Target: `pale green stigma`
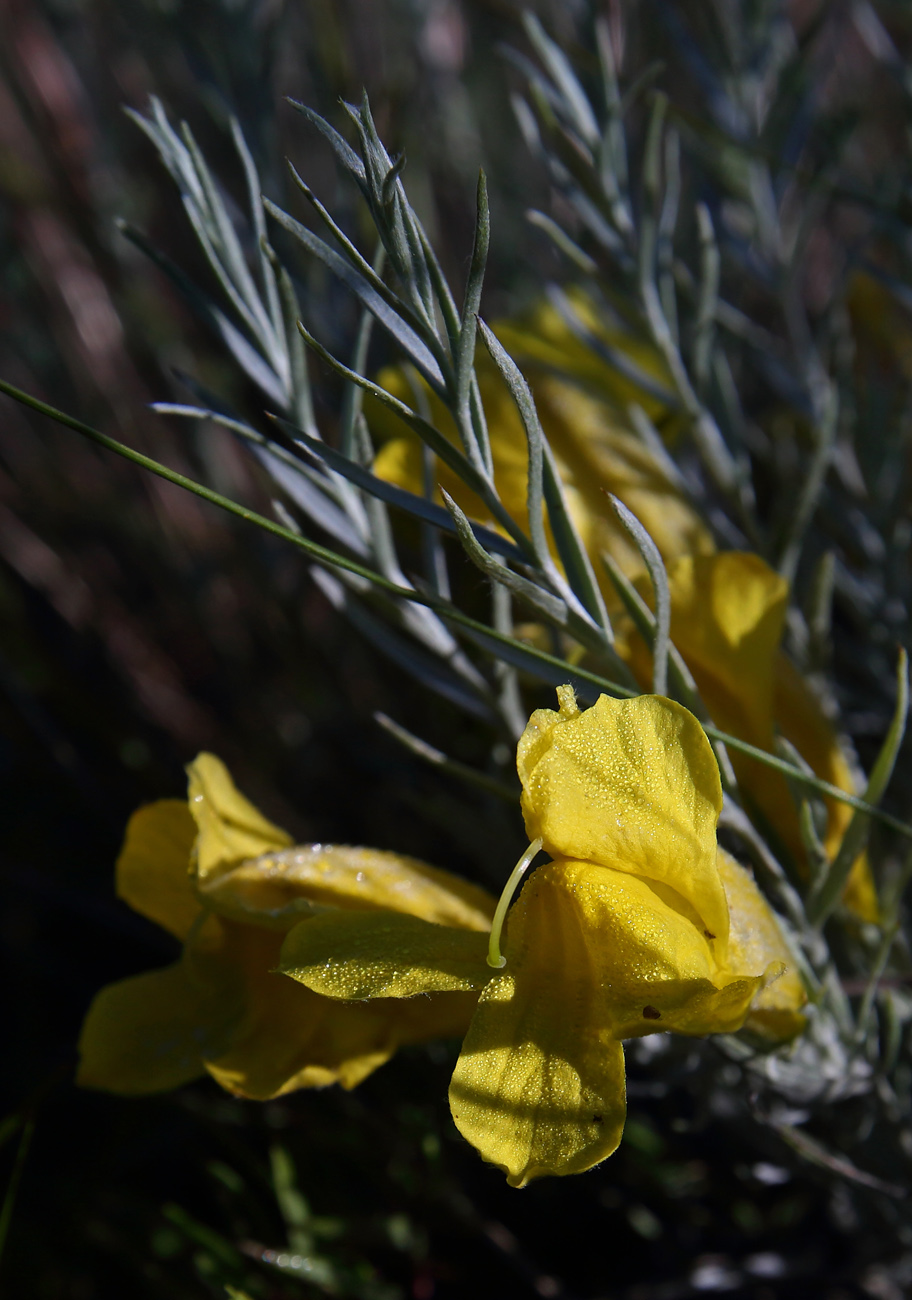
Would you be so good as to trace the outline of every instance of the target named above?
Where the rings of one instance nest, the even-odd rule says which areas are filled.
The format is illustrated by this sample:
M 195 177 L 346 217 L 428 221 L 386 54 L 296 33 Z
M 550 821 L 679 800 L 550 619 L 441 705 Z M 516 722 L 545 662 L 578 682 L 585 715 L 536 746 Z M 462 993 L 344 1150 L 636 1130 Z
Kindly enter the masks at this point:
M 498 902 L 492 923 L 487 960 L 488 966 L 501 970 L 506 964 L 506 959 L 500 951 L 500 940 L 503 926 L 509 906 L 522 878 L 532 861 L 542 848 L 542 840 L 538 838 L 530 844 L 514 868 L 506 884 Z

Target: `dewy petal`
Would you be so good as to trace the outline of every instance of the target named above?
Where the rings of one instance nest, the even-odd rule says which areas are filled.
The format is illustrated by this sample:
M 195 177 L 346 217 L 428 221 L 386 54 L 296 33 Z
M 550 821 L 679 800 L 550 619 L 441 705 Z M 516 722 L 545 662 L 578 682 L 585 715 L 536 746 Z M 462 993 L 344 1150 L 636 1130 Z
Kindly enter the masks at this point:
M 463 1033 L 470 1017 L 475 996 L 458 993 L 416 999 L 414 1003 L 385 998 L 366 1003 L 341 1003 L 322 996 L 276 972 L 282 936 L 274 931 L 225 921 L 225 960 L 241 983 L 242 1011 L 223 1050 L 205 1055 L 203 1065 L 222 1087 L 238 1095 L 262 1101 L 304 1087 L 321 1087 L 336 1083 L 351 1089 L 392 1055 L 400 1044 Z
M 198 827 L 197 858 L 197 878 L 202 882 L 240 862 L 291 845 L 291 837 L 266 819 L 236 788 L 225 765 L 214 755 L 202 752 L 187 768 L 189 783 L 188 794 L 190 811 Z
M 79 1040 L 80 1063 L 76 1083 L 125 1095 L 140 1095 L 175 1088 L 204 1074 L 203 1055 L 223 1052 L 240 1011 L 239 1003 L 216 985 L 198 981 L 183 960 L 171 966 L 131 977 L 103 988 L 92 1001 Z
M 731 921 L 728 959 L 731 969 L 743 973 L 761 973 L 772 965 L 781 964 L 784 972 L 755 995 L 745 1027 L 775 1040 L 789 1040 L 806 1028 L 806 1019 L 800 1009 L 806 1004 L 807 996 L 792 955 L 774 913 L 759 890 L 751 874 L 724 850 L 718 849 L 718 863 L 729 904 Z
M 196 836 L 196 826 L 185 802 L 174 800 L 163 800 L 142 808 L 132 815 L 128 824 L 124 844 L 116 865 L 117 895 L 135 910 L 163 927 L 180 939 L 184 939 L 200 912 L 200 904 L 193 890 L 189 872 L 191 856 Z
M 320 1086 L 339 1081 L 351 1086 L 388 1058 L 393 1048 L 388 1019 L 361 1008 L 336 1005 L 275 972 L 282 936 L 268 930 L 225 922 L 224 960 L 241 983 L 242 1012 L 228 1043 L 220 1051 L 205 1054 L 204 1066 L 222 1086 L 238 1095 L 263 1100 L 300 1087 Z
M 456 876 L 403 855 L 366 848 L 317 844 L 303 845 L 266 854 L 212 880 L 202 888 L 207 901 L 221 913 L 287 929 L 315 906 L 376 911 L 387 910 L 418 916 L 438 924 L 487 932 L 496 902 L 484 890 Z
M 718 725 L 758 744 L 772 739 L 773 687 L 774 666 L 782 636 L 788 595 L 788 583 L 758 556 L 747 552 L 728 551 L 711 556 L 681 558 L 669 572 L 672 638 L 694 674 L 712 716 Z
M 450 1085 L 450 1103 L 455 1125 L 484 1158 L 504 1170 L 512 1186 L 522 1186 L 535 1177 L 582 1172 L 609 1156 L 621 1141 L 625 1115 L 624 1055 L 608 1024 L 596 960 L 584 941 L 573 907 L 554 906 L 554 892 L 539 887 L 541 876 L 559 863 L 535 871 L 509 916 L 504 971 L 494 976 L 483 991 Z
M 332 912 L 299 923 L 284 939 L 278 969 L 316 992 L 336 999 L 410 998 L 418 994 L 442 991 L 466 991 L 482 989 L 493 973 L 486 963 L 487 937 L 483 932 L 441 926 L 407 915 L 390 912 Z
M 773 720 L 774 668 L 783 631 L 788 593 L 787 583 L 758 556 L 741 552 L 725 552 L 710 556 L 685 556 L 668 569 L 671 604 L 671 637 L 690 669 L 713 721 L 718 727 L 768 751 L 772 749 L 774 734 Z M 781 775 L 733 751 L 731 757 L 739 780 L 774 822 L 776 805 L 791 807 L 791 798 Z M 651 656 L 640 636 L 632 632 L 619 638 L 618 647 L 643 685 L 651 679 Z
M 522 805 L 530 841 L 540 837 L 550 855 L 592 862 L 650 879 L 675 891 L 696 911 L 706 931 L 717 941 L 716 954 L 723 961 L 728 929 L 728 908 L 716 865 L 716 823 L 723 802 L 718 767 L 706 735 L 692 714 L 671 700 L 650 695 L 620 702 L 602 695 L 593 707 L 580 713 L 568 688 L 559 690 L 560 712 L 537 710 L 519 741 L 517 764 L 523 787 Z
M 598 1024 L 620 1039 L 667 1030 L 696 1035 L 731 1031 L 740 1027 L 762 982 L 763 969 L 743 971 L 725 968 L 718 960 L 719 942 L 709 939 L 673 902 L 667 900 L 645 879 L 591 863 L 558 860 L 534 871 L 508 921 L 508 962 L 547 964 L 577 971 L 577 982 L 591 985 Z M 517 925 L 536 933 L 536 944 L 550 943 L 552 956 L 526 950 L 515 935 Z
M 622 1044 L 609 1038 L 578 1037 L 572 1032 L 576 1022 L 559 1000 L 560 986 L 549 985 L 555 998 L 544 998 L 542 989 L 523 990 L 509 973 L 497 976 L 482 993 L 448 1091 L 455 1126 L 484 1159 L 503 1170 L 511 1186 L 522 1187 L 537 1177 L 581 1173 L 611 1156 L 621 1141 L 626 1115 L 624 1058 Z

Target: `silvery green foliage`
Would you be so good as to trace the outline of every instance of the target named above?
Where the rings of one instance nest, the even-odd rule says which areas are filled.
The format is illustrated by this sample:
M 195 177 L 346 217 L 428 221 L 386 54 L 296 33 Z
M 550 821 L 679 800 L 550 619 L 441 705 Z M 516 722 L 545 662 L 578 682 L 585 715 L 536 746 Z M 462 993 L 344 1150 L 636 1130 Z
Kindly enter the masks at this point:
M 672 412 L 683 433 L 673 456 L 637 402 L 619 412 L 709 519 L 721 545 L 756 549 L 789 580 L 799 595 L 789 614 L 790 651 L 805 670 L 821 669 L 833 652 L 833 615 L 855 627 L 848 664 L 884 741 L 841 853 L 806 885 L 792 876 L 743 814 L 726 747 L 668 633 L 667 579 L 655 545 L 622 502 L 616 508 L 644 558 L 655 591 L 655 616 L 615 565 L 608 568 L 627 613 L 655 649 L 655 689 L 676 696 L 706 722 L 728 788 L 722 825 L 780 912 L 811 995 L 808 1032 L 791 1047 L 770 1052 L 740 1037 L 722 1042 L 759 1117 L 803 1158 L 873 1194 L 891 1222 L 911 1152 L 909 943 L 903 934 L 902 891 L 911 871 L 907 840 L 881 838 L 883 924 L 842 923 L 837 900 L 900 755 L 907 705 L 904 671 L 895 692 L 887 648 L 908 630 L 910 572 L 899 554 L 909 538 L 904 496 L 898 489 L 867 511 L 868 485 L 902 478 L 903 436 L 864 447 L 847 341 L 846 274 L 821 313 L 811 314 L 800 286 L 804 251 L 829 202 L 846 189 L 831 154 L 816 162 L 809 113 L 804 170 L 784 159 L 783 122 L 804 55 L 780 3 L 709 5 L 718 22 L 714 61 L 700 60 L 706 114 L 684 114 L 660 87 L 660 68 L 625 80 L 616 29 L 601 19 L 593 27 L 598 70 L 585 80 L 534 17 L 526 20 L 527 51 L 508 54 L 521 76 L 514 111 L 531 158 L 548 174 L 562 214 L 530 213 L 612 329 L 658 352 L 668 379 L 661 382 L 590 329 L 560 282 L 546 290 L 568 327 L 601 362 Z M 291 529 L 315 530 L 348 556 L 407 591 L 431 597 L 430 607 L 373 587 L 369 576 L 313 570 L 322 590 L 367 639 L 425 685 L 514 738 L 525 722 L 518 670 L 556 685 L 571 678 L 588 699 L 600 689 L 636 694 L 636 685 L 614 649 L 613 630 L 525 377 L 479 316 L 489 237 L 485 177 L 479 180 L 473 250 L 460 299 L 451 289 L 403 184 L 404 158 L 391 156 L 378 136 L 367 100 L 344 107 L 346 134 L 301 104 L 303 118 L 325 137 L 349 183 L 359 191 L 377 240 L 360 250 L 296 172 L 289 205 L 262 198 L 255 167 L 237 123 L 231 126 L 250 203 L 245 219 L 233 211 L 186 128 L 176 133 L 159 104 L 140 122 L 170 172 L 222 294 L 216 302 L 157 255 L 265 399 L 264 419 L 251 424 L 191 380 L 194 404 L 160 404 L 161 411 L 213 421 L 246 442 L 276 486 L 276 514 Z M 528 533 L 512 518 L 500 498 L 474 361 L 480 339 L 514 400 L 528 441 Z M 422 497 L 380 480 L 371 472 L 375 444 L 361 405 L 367 391 L 423 443 L 428 471 Z M 318 312 L 297 297 L 294 267 L 314 257 L 355 297 L 362 319 L 347 360 L 334 356 L 320 337 Z M 490 633 L 450 620 L 454 539 L 492 586 Z M 379 328 L 417 379 L 411 406 L 370 378 L 370 341 Z M 336 443 L 318 425 L 308 377 L 308 348 L 343 381 Z M 480 498 L 499 533 L 471 521 L 452 499 L 437 505 L 430 467 L 436 455 Z M 875 195 L 856 191 L 852 198 L 865 220 L 855 259 L 892 230 L 896 215 Z M 795 784 L 812 859 L 817 782 L 788 754 L 777 762 Z M 514 605 L 553 630 L 554 655 L 513 638 Z M 787 456 L 754 413 L 766 399 L 788 413 L 795 435 Z M 404 515 L 418 523 L 424 569 L 410 573 L 396 523 Z M 421 382 L 445 404 L 459 436 L 455 444 L 431 422 L 420 400 Z M 671 35 L 696 62 L 692 37 L 679 14 L 668 13 Z M 399 737 L 446 769 L 447 758 L 398 730 Z M 585 652 L 585 668 L 563 662 L 570 644 Z M 546 527 L 557 541 L 558 565 L 546 542 Z M 295 215 L 307 204 L 316 229 Z

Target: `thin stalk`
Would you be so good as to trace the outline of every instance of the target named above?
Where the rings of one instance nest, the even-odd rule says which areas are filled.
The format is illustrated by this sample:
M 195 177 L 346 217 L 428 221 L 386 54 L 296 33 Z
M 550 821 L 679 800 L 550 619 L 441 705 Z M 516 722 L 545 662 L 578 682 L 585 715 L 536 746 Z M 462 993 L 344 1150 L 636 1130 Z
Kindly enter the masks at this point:
M 487 960 L 487 964 L 494 969 L 502 969 L 506 964 L 506 957 L 501 953 L 500 942 L 504 922 L 512 899 L 524 875 L 532 861 L 542 848 L 542 840 L 538 838 L 530 844 L 514 868 L 506 884 L 498 902 L 492 923 Z
M 373 720 L 412 753 L 430 765 L 486 792 L 515 805 L 520 795 L 518 787 L 514 787 L 451 757 L 401 726 L 382 712 L 376 712 Z
M 431 593 L 401 587 L 362 565 L 302 536 L 134 450 L 0 378 L 0 392 L 163 479 L 292 544 L 319 564 L 351 573 L 372 583 L 377 589 L 402 599 L 426 606 L 472 634 L 511 650 L 520 645 L 525 657 L 618 698 L 634 698 L 642 692 L 611 680 L 582 666 L 571 666 L 563 659 L 504 634 L 470 617 L 448 602 Z M 707 723 L 701 723 L 707 735 L 812 789 L 856 809 L 912 841 L 912 826 L 860 798 L 820 778 L 807 775 L 780 759 Z

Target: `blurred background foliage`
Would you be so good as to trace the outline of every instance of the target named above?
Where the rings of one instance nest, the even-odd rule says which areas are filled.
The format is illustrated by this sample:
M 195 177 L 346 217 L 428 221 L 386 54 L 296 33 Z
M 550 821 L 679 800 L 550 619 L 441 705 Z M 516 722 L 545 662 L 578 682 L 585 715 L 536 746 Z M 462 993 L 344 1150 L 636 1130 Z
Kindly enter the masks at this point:
M 88 1001 L 101 984 L 171 958 L 166 937 L 112 899 L 112 869 L 126 820 L 138 803 L 184 791 L 182 765 L 203 748 L 219 753 L 255 803 L 299 838 L 403 850 L 490 883 L 524 843 L 517 811 L 441 780 L 376 727 L 380 709 L 458 758 L 485 767 L 485 734 L 364 644 L 335 613 L 288 548 L 4 401 L 0 411 L 0 759 L 5 799 L 0 843 L 5 1004 L 3 1170 L 16 1190 L 0 1272 L 8 1295 L 57 1300 L 224 1296 L 482 1297 L 539 1296 L 662 1300 L 714 1291 L 761 1300 L 807 1294 L 901 1298 L 912 1283 L 909 1242 L 885 1237 L 847 1183 L 800 1161 L 751 1112 L 736 1064 L 705 1099 L 689 1084 L 701 1061 L 691 1046 L 646 1039 L 630 1053 L 630 1122 L 620 1153 L 593 1174 L 513 1192 L 459 1140 L 445 1106 L 448 1047 L 404 1052 L 354 1093 L 299 1094 L 263 1106 L 231 1100 L 206 1083 L 158 1100 L 124 1101 L 71 1088 L 74 1042 Z M 381 137 L 408 156 L 407 187 L 453 283 L 461 283 L 471 248 L 476 168 L 487 170 L 494 227 L 483 313 L 490 319 L 523 309 L 562 268 L 555 250 L 523 217 L 530 206 L 566 215 L 524 144 L 509 104 L 515 81 L 500 43 L 525 48 L 513 0 L 1 0 L 0 59 L 0 375 L 266 514 L 271 491 L 253 461 L 214 427 L 178 425 L 147 410 L 153 400 L 187 400 L 179 373 L 189 372 L 244 412 L 261 404 L 160 271 L 118 232 L 121 217 L 206 283 L 196 243 L 149 143 L 120 110 L 160 96 L 172 119 L 187 118 L 213 169 L 230 187 L 239 181 L 226 119 L 238 115 L 271 197 L 286 202 L 286 155 L 342 223 L 357 233 L 365 221 L 324 144 L 282 100 L 289 94 L 338 123 L 337 101 L 368 90 Z M 907 95 L 894 57 L 909 50 L 912 17 L 904 4 L 744 4 L 772 41 L 781 20 L 802 36 L 792 106 L 812 123 L 780 122 L 773 135 L 787 154 L 790 128 L 802 125 L 802 164 L 838 157 L 839 182 L 867 195 L 863 204 L 827 195 L 800 251 L 807 309 L 821 311 L 858 245 L 902 281 L 906 246 L 870 247 L 871 205 L 906 216 Z M 624 44 L 627 77 L 662 59 L 661 84 L 704 157 L 723 163 L 726 122 L 702 53 L 725 45 L 724 2 L 542 0 L 531 7 L 583 71 L 594 62 L 590 19 L 601 11 Z M 896 456 L 872 446 L 871 465 L 894 467 L 870 496 L 870 511 L 905 517 L 912 338 L 906 305 L 869 277 L 850 296 L 858 427 L 891 430 Z M 298 266 L 326 345 L 345 354 L 358 320 L 349 296 L 317 265 Z M 862 757 L 880 736 L 886 703 L 853 692 L 851 633 L 836 639 L 846 715 Z M 328 372 L 313 366 L 320 425 L 331 430 L 338 390 Z M 904 606 L 883 633 L 884 663 L 906 630 Z M 859 511 L 858 547 L 877 547 Z M 780 455 L 787 462 L 795 429 L 782 427 Z

